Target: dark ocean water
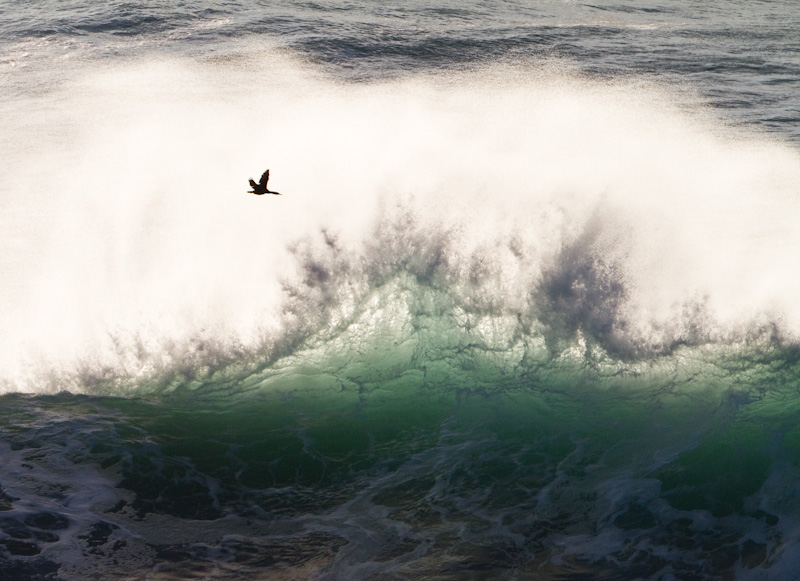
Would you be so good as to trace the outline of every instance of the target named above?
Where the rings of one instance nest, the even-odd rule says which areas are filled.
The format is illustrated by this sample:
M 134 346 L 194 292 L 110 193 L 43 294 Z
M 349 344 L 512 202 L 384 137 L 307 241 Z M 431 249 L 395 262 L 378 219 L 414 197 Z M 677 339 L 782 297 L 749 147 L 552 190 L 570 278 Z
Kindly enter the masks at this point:
M 797 222 L 800 215 L 800 9 L 792 2 L 411 2 L 397 8 L 366 2 L 7 2 L 0 5 L 0 331 L 0 580 L 172 579 L 800 579 L 800 287 Z M 269 167 L 279 197 L 246 195 L 247 181 Z

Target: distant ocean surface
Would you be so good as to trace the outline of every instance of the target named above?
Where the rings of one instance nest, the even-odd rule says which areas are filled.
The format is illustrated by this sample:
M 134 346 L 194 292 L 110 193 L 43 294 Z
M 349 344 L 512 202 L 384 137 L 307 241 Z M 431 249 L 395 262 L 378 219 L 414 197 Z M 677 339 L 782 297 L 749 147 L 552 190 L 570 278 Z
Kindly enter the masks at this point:
M 379 580 L 650 580 L 800 580 L 800 4 L 786 1 L 650 2 L 503 1 L 426 3 L 316 2 L 4 0 L 0 10 L 0 580 L 262 579 Z M 246 193 L 268 167 L 274 197 Z

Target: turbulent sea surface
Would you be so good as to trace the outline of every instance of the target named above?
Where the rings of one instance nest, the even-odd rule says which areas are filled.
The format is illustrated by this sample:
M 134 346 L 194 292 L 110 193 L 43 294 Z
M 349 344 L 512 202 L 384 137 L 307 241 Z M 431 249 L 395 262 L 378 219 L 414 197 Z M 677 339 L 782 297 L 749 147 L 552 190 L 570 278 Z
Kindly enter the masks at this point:
M 792 2 L 509 1 L 407 2 L 394 8 L 375 1 L 288 2 L 4 0 L 0 13 L 0 580 L 355 579 L 703 580 L 800 578 L 800 5 Z M 252 196 L 246 183 L 269 167 L 275 196 Z

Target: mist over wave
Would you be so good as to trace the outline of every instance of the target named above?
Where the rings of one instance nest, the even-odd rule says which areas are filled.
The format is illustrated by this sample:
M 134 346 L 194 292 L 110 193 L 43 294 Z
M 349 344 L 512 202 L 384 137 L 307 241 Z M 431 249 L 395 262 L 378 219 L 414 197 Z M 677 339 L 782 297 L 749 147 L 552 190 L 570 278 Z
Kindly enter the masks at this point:
M 38 98 L 16 101 L 2 140 L 3 277 L 0 372 L 3 391 L 127 392 L 139 378 L 228 367 L 249 359 L 266 365 L 345 336 L 348 356 L 358 360 L 373 343 L 399 344 L 438 319 L 439 334 L 461 333 L 451 348 L 469 346 L 519 359 L 518 348 L 547 360 L 593 348 L 615 361 L 634 361 L 668 353 L 677 346 L 765 339 L 791 345 L 800 333 L 797 266 L 800 157 L 793 147 L 757 134 L 735 131 L 670 88 L 633 81 L 602 82 L 578 76 L 563 62 L 536 68 L 497 65 L 476 71 L 358 84 L 339 84 L 289 56 L 269 52 L 196 63 L 174 60 L 148 60 L 75 73 L 69 81 Z M 245 194 L 247 179 L 270 167 L 272 187 L 285 195 L 268 199 Z

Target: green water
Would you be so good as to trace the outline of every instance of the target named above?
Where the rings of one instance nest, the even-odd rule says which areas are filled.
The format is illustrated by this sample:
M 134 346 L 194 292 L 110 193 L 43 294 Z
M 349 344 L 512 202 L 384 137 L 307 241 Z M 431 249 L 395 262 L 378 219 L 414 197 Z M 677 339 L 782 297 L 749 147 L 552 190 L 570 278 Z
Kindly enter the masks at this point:
M 3 396 L 1 428 L 8 465 L 32 467 L 26 481 L 7 474 L 0 483 L 9 498 L 53 506 L 78 496 L 85 470 L 99 475 L 113 496 L 67 514 L 77 528 L 30 559 L 57 559 L 67 545 L 75 546 L 114 579 L 113 547 L 137 537 L 138 571 L 169 570 L 194 578 L 180 562 L 198 562 L 197 578 L 218 566 L 223 575 L 309 571 L 332 578 L 349 574 L 376 579 L 388 574 L 418 578 L 557 578 L 586 575 L 596 578 L 735 578 L 748 574 L 777 577 L 795 542 L 792 525 L 800 509 L 794 493 L 800 466 L 800 413 L 792 359 L 775 351 L 744 359 L 729 348 L 715 361 L 700 349 L 691 353 L 696 370 L 681 378 L 654 373 L 668 362 L 649 362 L 650 374 L 631 371 L 609 373 L 553 365 L 503 383 L 453 387 L 452 378 L 440 387 L 424 371 L 394 368 L 397 378 L 355 384 L 353 368 L 339 367 L 336 374 L 288 371 L 285 363 L 259 379 L 263 386 L 221 398 L 216 388 L 209 398 L 202 389 L 149 398 L 72 396 Z M 166 542 L 154 531 L 164 517 L 172 524 L 205 522 L 203 535 Z

